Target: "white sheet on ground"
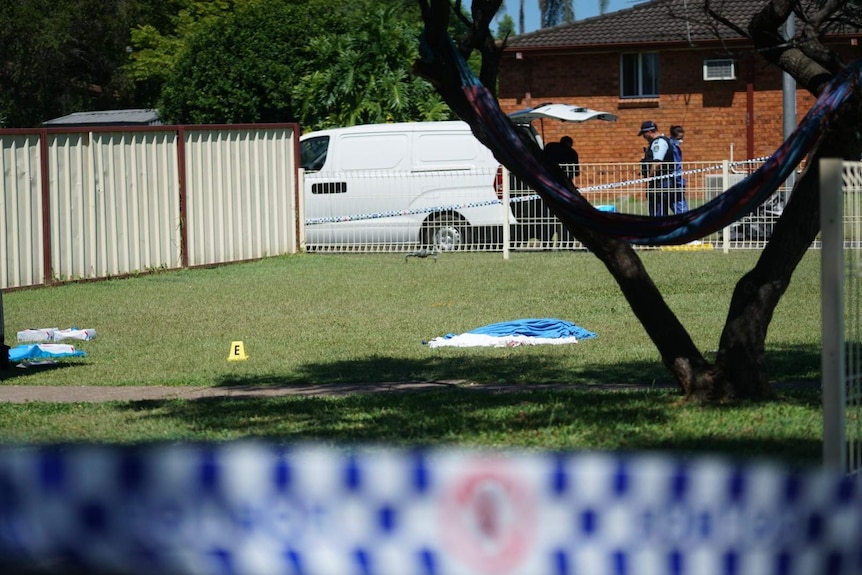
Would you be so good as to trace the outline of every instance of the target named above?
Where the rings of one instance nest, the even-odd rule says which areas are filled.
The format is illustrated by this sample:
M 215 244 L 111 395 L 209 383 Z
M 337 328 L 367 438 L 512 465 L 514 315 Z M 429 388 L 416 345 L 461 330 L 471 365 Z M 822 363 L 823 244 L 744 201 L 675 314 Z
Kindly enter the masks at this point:
M 577 343 L 579 339 L 596 338 L 596 334 L 567 321 L 551 318 L 532 318 L 496 323 L 480 327 L 462 334 L 450 334 L 427 341 L 430 348 L 445 347 L 513 347 L 525 345 L 559 345 Z
M 429 347 L 433 348 L 442 347 L 515 347 L 525 345 L 540 345 L 544 344 L 557 345 L 578 343 L 577 337 L 543 338 L 523 335 L 501 336 L 493 336 L 481 334 L 468 333 L 453 336 L 449 338 L 439 337 L 428 342 Z
M 18 332 L 17 337 L 18 342 L 29 343 L 57 342 L 67 339 L 75 339 L 85 341 L 95 339 L 96 335 L 96 330 L 92 328 L 82 329 L 75 327 L 65 329 L 51 328 L 26 329 Z

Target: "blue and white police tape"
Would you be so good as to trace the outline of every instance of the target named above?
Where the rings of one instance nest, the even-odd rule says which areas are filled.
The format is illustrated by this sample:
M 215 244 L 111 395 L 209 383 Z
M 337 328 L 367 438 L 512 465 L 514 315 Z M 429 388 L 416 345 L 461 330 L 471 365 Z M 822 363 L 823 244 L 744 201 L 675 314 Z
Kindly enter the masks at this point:
M 49 573 L 93 572 L 122 574 L 225 575 L 456 575 L 521 574 L 541 575 L 608 574 L 846 574 L 862 572 L 862 484 L 859 479 L 818 471 L 795 471 L 769 464 L 741 464 L 719 459 L 677 459 L 664 456 L 449 450 L 338 449 L 311 445 L 282 447 L 252 442 L 219 444 L 122 447 L 84 445 L 0 448 L 0 566 L 7 572 L 30 570 Z
M 723 169 L 722 164 L 700 168 L 686 170 L 676 173 L 671 173 L 657 176 L 653 176 L 624 181 L 579 188 L 581 193 L 607 190 L 668 179 L 694 174 L 711 172 Z M 734 162 L 729 164 L 730 167 L 735 167 L 747 165 L 761 164 L 770 158 L 768 157 L 762 157 L 749 160 Z

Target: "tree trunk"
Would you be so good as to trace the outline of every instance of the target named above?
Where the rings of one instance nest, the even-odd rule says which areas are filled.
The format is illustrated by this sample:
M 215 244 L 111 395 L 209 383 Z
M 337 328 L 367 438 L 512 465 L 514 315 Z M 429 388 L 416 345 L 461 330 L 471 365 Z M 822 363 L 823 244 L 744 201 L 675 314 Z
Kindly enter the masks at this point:
M 617 283 L 635 315 L 660 353 L 664 364 L 674 377 L 687 398 L 701 400 L 707 395 L 712 373 L 712 367 L 696 347 L 687 331 L 666 303 L 658 289 L 647 272 L 635 250 L 627 243 L 597 233 L 569 227 L 570 232 L 602 261 Z
M 819 159 L 830 157 L 842 157 L 846 159 L 859 159 L 861 150 L 855 130 L 862 120 L 857 97 L 845 108 L 845 112 L 834 123 L 836 127 L 825 136 L 822 144 L 793 190 L 790 200 L 774 228 L 773 234 L 754 268 L 740 279 L 734 291 L 716 359 L 716 368 L 731 385 L 730 393 L 738 398 L 763 399 L 769 397 L 770 389 L 764 355 L 767 330 L 775 309 L 790 283 L 794 271 L 820 230 Z

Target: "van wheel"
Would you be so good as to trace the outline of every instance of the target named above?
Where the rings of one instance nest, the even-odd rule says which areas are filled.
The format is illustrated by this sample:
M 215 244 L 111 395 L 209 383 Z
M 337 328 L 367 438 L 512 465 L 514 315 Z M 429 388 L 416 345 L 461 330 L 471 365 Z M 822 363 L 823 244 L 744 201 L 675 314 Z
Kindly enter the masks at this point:
M 466 223 L 462 218 L 452 215 L 445 215 L 435 219 L 430 219 L 425 222 L 422 233 L 422 242 L 424 246 L 431 248 L 435 248 L 441 251 L 453 251 L 464 248 L 467 244 Z

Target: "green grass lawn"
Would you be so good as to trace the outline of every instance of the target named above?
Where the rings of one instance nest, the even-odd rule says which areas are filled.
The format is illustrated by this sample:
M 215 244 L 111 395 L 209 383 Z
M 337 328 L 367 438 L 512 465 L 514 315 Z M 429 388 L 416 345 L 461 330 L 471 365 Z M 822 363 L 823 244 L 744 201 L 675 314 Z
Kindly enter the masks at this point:
M 445 254 L 434 260 L 405 260 L 402 254 L 289 256 L 216 268 L 161 273 L 127 279 L 9 292 L 4 295 L 7 340 L 27 327 L 96 328 L 97 340 L 75 343 L 89 355 L 50 370 L 10 369 L 2 384 L 55 385 L 281 386 L 364 382 L 447 381 L 519 385 L 517 392 L 487 393 L 464 389 L 327 398 L 232 399 L 91 404 L 0 404 L 0 439 L 8 441 L 136 441 L 260 437 L 276 440 L 317 439 L 326 441 L 543 447 L 569 449 L 668 449 L 780 457 L 803 463 L 817 463 L 822 422 L 816 383 L 806 391 L 781 391 L 775 402 L 714 408 L 683 407 L 657 352 L 600 262 L 587 252 L 515 253 L 507 262 L 498 254 Z M 684 252 L 644 251 L 641 256 L 668 301 L 708 358 L 715 351 L 734 282 L 753 265 L 758 252 Z M 770 327 L 767 356 L 771 376 L 778 381 L 815 381 L 819 377 L 820 343 L 819 252 L 806 255 Z M 463 332 L 489 323 L 529 317 L 554 317 L 571 321 L 599 335 L 574 345 L 509 348 L 430 349 L 422 342 L 450 332 Z M 656 387 L 648 391 L 595 391 L 581 386 L 635 383 Z M 243 341 L 249 360 L 227 362 L 231 341 Z M 559 391 L 537 390 L 539 384 L 581 384 Z

